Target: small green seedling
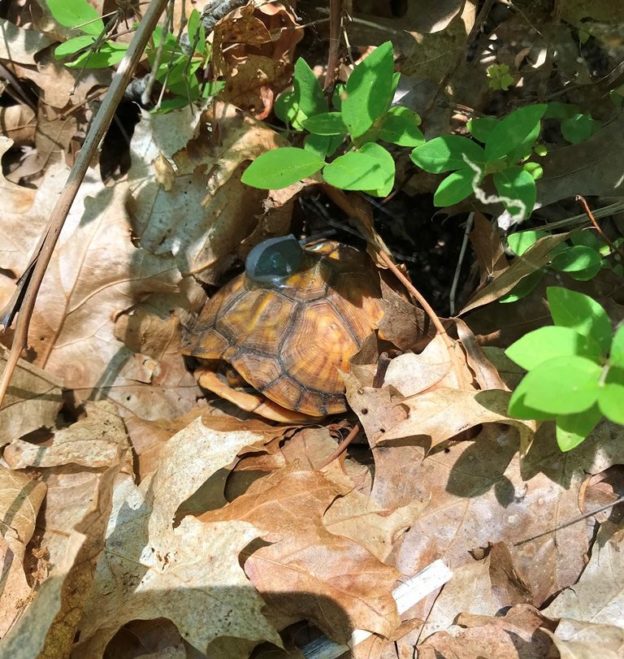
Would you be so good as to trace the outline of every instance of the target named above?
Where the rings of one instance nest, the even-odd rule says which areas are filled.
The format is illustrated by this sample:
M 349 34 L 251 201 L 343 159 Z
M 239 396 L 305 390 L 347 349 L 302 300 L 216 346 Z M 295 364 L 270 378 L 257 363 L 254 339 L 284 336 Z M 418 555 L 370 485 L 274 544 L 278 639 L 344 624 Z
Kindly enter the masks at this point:
M 293 89 L 280 95 L 274 108 L 277 116 L 296 131 L 307 133 L 302 148 L 292 147 L 279 148 L 261 155 L 244 171 L 242 183 L 262 189 L 279 189 L 319 172 L 327 183 L 341 189 L 364 191 L 375 196 L 387 196 L 393 188 L 395 176 L 395 162 L 391 152 L 376 142 L 380 141 L 406 147 L 413 147 L 425 141 L 419 127 L 420 117 L 407 107 L 391 105 L 400 76 L 394 72 L 392 43 L 386 42 L 378 47 L 354 69 L 345 86 L 339 86 L 333 96 L 331 107 L 310 67 L 301 58 L 296 62 Z
M 547 109 L 547 104 L 533 104 L 518 109 L 501 119 L 487 117 L 471 120 L 468 125 L 470 132 L 483 146 L 464 136 L 443 136 L 437 137 L 414 149 L 411 154 L 412 162 L 429 173 L 442 173 L 451 172 L 439 185 L 434 196 L 434 205 L 439 206 L 448 206 L 458 203 L 473 194 L 479 195 L 485 177 L 491 176 L 500 200 L 517 220 L 528 218 L 536 202 L 536 181 L 543 173 L 540 164 L 529 160 L 541 131 L 541 120 Z
M 122 60 L 127 50 L 128 44 L 105 39 L 106 31 L 104 22 L 95 8 L 85 0 L 45 0 L 53 17 L 57 22 L 65 27 L 71 28 L 81 34 L 68 40 L 56 47 L 55 56 L 59 59 L 70 58 L 65 63 L 66 67 L 103 68 L 115 65 Z
M 493 90 L 500 90 L 504 91 L 508 90 L 510 86 L 514 84 L 514 79 L 510 73 L 509 66 L 505 64 L 492 64 L 486 68 L 486 75 L 489 81 L 488 86 Z
M 582 442 L 594 428 L 603 416 L 616 423 L 624 425 L 624 325 L 613 332 L 610 320 L 604 308 L 589 296 L 560 287 L 549 287 L 547 291 L 547 299 L 554 324 L 530 332 L 514 343 L 506 351 L 507 356 L 528 372 L 513 392 L 509 404 L 509 415 L 520 419 L 555 420 L 557 441 L 561 451 L 569 451 Z
M 168 97 L 158 105 L 158 111 L 168 111 L 214 95 L 223 88 L 224 82 L 201 83 L 197 74 L 200 68 L 205 68 L 211 55 L 198 10 L 193 10 L 188 17 L 187 30 L 190 49 L 186 51 L 170 32 L 164 33 L 161 27 L 156 27 L 146 53 L 149 62 L 153 69 L 158 61 L 155 76 L 168 93 Z M 115 65 L 123 59 L 128 47 L 128 43 L 119 43 L 107 37 L 107 29 L 98 12 L 85 0 L 46 0 L 53 18 L 59 23 L 81 33 L 56 47 L 55 57 L 66 60 L 65 65 L 70 68 L 105 68 Z
M 573 231 L 565 242 L 557 245 L 551 252 L 551 259 L 548 265 L 538 269 L 525 277 L 506 295 L 499 299 L 499 303 L 508 303 L 515 302 L 529 295 L 539 284 L 549 270 L 564 274 L 577 281 L 588 281 L 592 279 L 604 268 L 611 269 L 620 276 L 624 274 L 621 262 L 612 264 L 609 258 L 612 254 L 613 248 L 624 243 L 624 239 L 616 240 L 613 246 L 609 245 L 591 229 Z M 510 234 L 507 239 L 508 247 L 518 258 L 539 239 L 550 234 L 543 230 L 529 230 Z

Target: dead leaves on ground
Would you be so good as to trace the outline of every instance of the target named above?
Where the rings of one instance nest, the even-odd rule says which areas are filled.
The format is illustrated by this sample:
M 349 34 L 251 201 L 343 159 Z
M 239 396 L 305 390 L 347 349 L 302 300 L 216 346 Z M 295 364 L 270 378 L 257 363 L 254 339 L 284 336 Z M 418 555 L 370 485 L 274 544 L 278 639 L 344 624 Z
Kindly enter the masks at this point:
M 518 260 L 508 262 L 496 229 L 478 216 L 472 238 L 481 284 L 463 309 L 467 322 L 455 319 L 422 349 L 422 318 L 404 294 L 385 288 L 388 313 L 382 334 L 404 352 L 390 359 L 382 379 L 375 359 L 361 359 L 345 377 L 348 400 L 364 431 L 346 454 L 322 467 L 350 426 L 344 423 L 284 428 L 245 418 L 223 402 L 197 404 L 200 393 L 180 354 L 181 327 L 204 301 L 202 284 L 215 285 L 263 237 L 287 232 L 299 187 L 267 196 L 239 183 L 246 163 L 282 141 L 275 131 L 229 104 L 217 101 L 199 115 L 185 109 L 165 115 L 144 115 L 131 141 L 132 165 L 125 179 L 106 187 L 92 168 L 71 211 L 41 291 L 32 328 L 29 362 L 21 362 L 0 414 L 0 439 L 5 445 L 0 473 L 1 651 L 8 656 L 138 656 L 247 656 L 261 643 L 282 656 L 297 656 L 301 621 L 344 643 L 356 628 L 374 632 L 375 644 L 353 652 L 387 657 L 397 647 L 424 657 L 520 656 L 519 645 L 535 656 L 589 656 L 599 643 L 607 658 L 622 653 L 622 529 L 616 513 L 567 526 L 575 516 L 622 495 L 624 451 L 618 429 L 605 423 L 577 450 L 562 456 L 548 427 L 506 417 L 509 375 L 499 352 L 478 345 L 492 337 L 484 330 L 475 338 L 482 314 L 527 275 L 546 264 L 560 237 L 540 240 Z M 0 238 L 0 305 L 10 300 L 69 170 L 60 153 L 69 153 L 75 132 L 89 114 L 88 102 L 108 80 L 104 74 L 73 75 L 43 52 L 55 28 L 33 43 L 27 29 L 1 23 L 6 41 L 16 52 L 14 73 L 43 90 L 35 110 L 24 103 L 0 115 L 5 132 L 0 150 L 31 144 L 36 149 L 0 181 L 4 204 Z M 229 82 L 225 97 L 261 117 L 269 113 L 275 94 L 288 83 L 294 48 L 301 34 L 288 7 L 259 3 L 232 12 L 216 27 L 216 68 Z M 424 76 L 439 81 L 456 62 L 448 43 L 462 47 L 475 18 L 474 3 L 446 2 L 405 18 L 421 22 L 402 38 L 408 65 L 422 72 L 418 58 L 434 43 L 446 57 L 431 58 Z M 400 616 L 391 593 L 395 587 L 440 557 L 454 570 L 451 582 Z M 542 199 L 558 199 L 580 176 L 563 151 L 543 181 Z M 539 299 L 523 322 L 545 322 Z M 589 191 L 602 192 L 598 179 L 581 170 Z M 77 120 L 66 110 L 85 103 L 84 112 Z M 597 144 L 612 142 L 607 132 L 593 136 Z M 16 183 L 38 175 L 35 188 Z M 599 148 L 588 142 L 587 163 Z

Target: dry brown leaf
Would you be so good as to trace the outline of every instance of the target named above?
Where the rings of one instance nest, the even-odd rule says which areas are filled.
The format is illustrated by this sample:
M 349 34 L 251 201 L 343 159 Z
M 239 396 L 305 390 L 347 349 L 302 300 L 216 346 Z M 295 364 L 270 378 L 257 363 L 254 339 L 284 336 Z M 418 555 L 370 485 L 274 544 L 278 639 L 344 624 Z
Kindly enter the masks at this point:
M 64 429 L 56 431 L 50 445 L 44 446 L 21 440 L 14 441 L 5 449 L 4 458 L 11 469 L 23 469 L 29 467 L 50 467 L 73 464 L 94 468 L 100 468 L 124 462 L 125 471 L 132 472 L 132 464 L 128 453 L 127 436 L 123 422 L 117 413 L 116 407 L 107 401 L 96 403 L 87 403 L 86 408 L 86 417 Z
M 128 412 L 147 418 L 165 418 L 179 415 L 191 408 L 198 394 L 194 379 L 186 370 L 179 354 L 168 338 L 161 348 L 159 361 L 141 353 L 135 353 L 116 338 L 113 319 L 154 293 L 177 292 L 180 275 L 172 260 L 156 256 L 133 244 L 127 211 L 125 184 L 105 189 L 95 172 L 89 171 L 66 222 L 57 247 L 43 282 L 31 326 L 31 344 L 36 354 L 35 363 L 62 379 L 65 387 L 75 389 L 79 399 L 87 399 L 96 388 L 99 396 L 106 394 Z M 49 169 L 42 185 L 37 192 L 30 216 L 16 214 L 1 226 L 7 240 L 2 242 L 5 265 L 20 274 L 44 225 L 46 211 L 54 202 L 67 174 L 66 166 L 59 165 Z M 183 293 L 179 299 L 190 305 Z
M 265 119 L 272 110 L 275 95 L 291 83 L 292 65 L 295 46 L 303 37 L 303 31 L 297 26 L 295 17 L 289 7 L 276 2 L 270 3 L 250 2 L 244 6 L 231 12 L 218 22 L 214 29 L 213 62 L 216 75 L 226 80 L 226 87 L 220 95 L 222 99 L 250 112 L 258 119 Z
M 189 135 L 189 128 L 181 129 L 172 136 L 172 121 L 175 126 L 192 121 L 188 111 L 146 116 L 137 128 L 132 143 L 134 165 L 129 173 L 134 227 L 141 239 L 141 246 L 156 255 L 173 257 L 181 272 L 194 274 L 209 283 L 215 283 L 237 252 L 241 243 L 257 225 L 265 193 L 240 183 L 241 167 L 262 153 L 279 145 L 280 141 L 274 131 L 245 116 L 232 105 L 216 103 L 200 117 L 197 134 Z M 146 167 L 145 163 L 156 163 L 160 157 L 166 157 L 176 172 L 168 192 L 154 179 L 153 165 Z
M 12 140 L 13 144 L 17 146 L 21 146 L 28 143 L 34 143 L 36 125 L 34 112 L 28 105 L 14 105 L 0 109 L 0 129 L 4 138 L 0 142 L 1 145 L 7 145 L 6 138 Z M 2 156 L 7 150 L 3 147 Z
M 35 64 L 35 54 L 50 45 L 52 41 L 38 31 L 20 28 L 4 18 L 0 18 L 0 59 L 10 63 Z
M 541 268 L 551 260 L 551 251 L 568 237 L 567 233 L 544 236 L 519 257 L 514 260 L 509 268 L 503 271 L 493 280 L 474 294 L 459 314 L 462 315 L 481 306 L 488 304 L 498 299 L 510 291 L 523 278 Z
M 59 556 L 48 577 L 40 586 L 34 599 L 2 641 L 1 650 L 3 655 L 15 659 L 32 659 L 32 657 L 46 657 L 43 653 L 50 628 L 62 605 L 61 595 L 68 575 L 75 563 L 85 540 L 85 535 L 73 531 L 65 531 L 66 540 L 64 550 Z M 57 648 L 58 652 L 50 656 L 69 656 L 69 646 Z
M 40 428 L 53 426 L 57 415 L 63 403 L 61 384 L 56 378 L 23 360 L 19 360 L 18 365 L 9 388 L 0 408 L 0 446 Z M 8 350 L 0 345 L 0 373 L 4 370 Z
M 129 477 L 118 482 L 105 547 L 98 564 L 95 581 L 80 624 L 81 635 L 77 651 L 80 656 L 100 657 L 106 645 L 121 626 L 134 619 L 168 618 L 174 622 L 185 639 L 204 654 L 213 640 L 225 635 L 248 640 L 253 644 L 267 639 L 280 646 L 280 640 L 261 613 L 262 601 L 247 580 L 238 562 L 239 551 L 262 533 L 249 523 L 237 521 L 207 524 L 187 516 L 174 528 L 173 523 L 179 506 L 212 476 L 232 464 L 240 450 L 263 439 L 263 435 L 249 431 L 230 432 L 208 429 L 199 418 L 168 441 L 162 452 L 159 469 L 137 487 Z
M 265 530 L 271 546 L 257 548 L 245 561 L 245 571 L 268 603 L 273 613 L 291 622 L 301 619 L 311 620 L 331 638 L 344 642 L 356 628 L 365 629 L 387 636 L 398 626 L 399 621 L 391 591 L 398 574 L 394 569 L 383 564 L 367 550 L 348 538 L 332 534 L 325 527 L 322 520 L 324 512 L 336 497 L 346 493 L 344 488 L 332 483 L 322 473 L 309 471 L 284 471 L 255 482 L 246 493 L 221 510 L 207 513 L 200 518 L 207 521 L 226 520 L 245 520 Z
M 23 214 L 30 210 L 33 205 L 36 193 L 33 189 L 25 188 L 7 180 L 0 171 L 0 191 L 3 201 L 3 212 L 10 214 Z M 0 159 L 13 145 L 13 140 L 4 135 L 0 135 Z M 4 268 L 11 267 L 7 264 L 3 263 Z M 6 251 L 7 247 L 3 247 L 2 251 Z
M 594 659 L 598 656 L 602 659 L 620 659 L 624 654 L 624 627 L 564 619 L 559 622 L 555 633 L 549 633 L 562 659 Z
M 577 583 L 565 590 L 544 610 L 544 614 L 552 618 L 568 618 L 583 622 L 624 627 L 624 530 L 608 522 L 601 526 L 594 544 L 590 560 Z
M 397 567 L 405 574 L 413 574 L 435 558 L 444 558 L 452 569 L 464 563 L 471 549 L 505 541 L 510 550 L 513 568 L 532 594 L 534 605 L 539 606 L 556 592 L 575 583 L 584 567 L 590 536 L 583 523 L 560 527 L 579 515 L 578 493 L 587 474 L 598 473 L 622 460 L 624 448 L 615 433 L 604 423 L 580 448 L 563 456 L 556 446 L 552 424 L 545 424 L 538 434 L 527 456 L 520 461 L 516 440 L 508 434 L 496 434 L 489 428 L 473 442 L 460 442 L 441 452 L 430 453 L 403 484 L 405 498 L 412 492 L 413 499 L 430 497 L 429 505 L 413 524 L 395 553 Z M 391 464 L 394 447 L 388 450 L 387 462 Z M 396 473 L 383 464 L 391 478 Z M 377 479 L 386 477 L 383 472 L 375 474 Z M 546 532 L 542 537 L 530 539 Z
M 548 659 L 551 655 L 552 643 L 548 636 L 548 629 L 541 629 L 550 624 L 537 610 L 527 605 L 518 605 L 511 608 L 501 617 L 467 614 L 459 614 L 457 621 L 457 626 L 453 626 L 449 632 L 442 631 L 430 636 L 418 649 L 418 658 L 433 659 L 441 656 L 459 659 L 475 659 L 482 656 L 510 659 Z
M 24 560 L 26 548 L 33 535 L 37 515 L 46 492 L 45 484 L 34 479 L 30 476 L 0 467 L 0 563 L 2 567 L 0 597 L 0 637 L 4 637 L 17 621 L 30 600 L 33 592 L 32 586 L 28 583 L 24 569 Z
M 374 499 L 355 489 L 345 495 L 336 499 L 325 513 L 323 517 L 323 522 L 326 528 L 333 534 L 347 537 L 367 549 L 382 562 L 386 562 L 389 556 L 402 535 L 426 506 L 427 502 L 416 501 L 392 510 L 384 509 L 376 503 Z
M 485 217 L 482 213 L 476 212 L 474 215 L 474 220 L 473 228 L 470 234 L 470 239 L 480 271 L 480 285 L 482 286 L 491 279 L 498 276 L 509 267 L 498 228 Z
M 413 396 L 440 384 L 451 373 L 451 364 L 446 343 L 440 336 L 435 336 L 420 354 L 408 353 L 398 356 L 390 362 L 384 378 L 384 385 L 393 386 L 399 393 L 405 397 Z M 448 384 L 452 387 L 456 380 Z

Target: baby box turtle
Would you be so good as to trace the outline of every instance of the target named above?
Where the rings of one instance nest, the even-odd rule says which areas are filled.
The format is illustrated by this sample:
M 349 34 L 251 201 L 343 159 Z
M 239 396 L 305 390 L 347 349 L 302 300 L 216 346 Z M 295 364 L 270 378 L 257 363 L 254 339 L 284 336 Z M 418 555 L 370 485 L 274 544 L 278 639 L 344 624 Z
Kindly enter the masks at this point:
M 245 271 L 221 289 L 207 302 L 189 334 L 185 354 L 195 357 L 199 363 L 196 373 L 199 384 L 244 409 L 278 421 L 293 421 L 343 412 L 346 408 L 343 381 L 339 371 L 348 371 L 351 357 L 358 352 L 364 341 L 378 326 L 383 314 L 378 273 L 367 255 L 351 247 L 331 241 L 324 241 L 303 247 L 292 235 L 266 240 L 254 247 L 247 257 Z M 229 364 L 256 393 L 251 394 L 231 388 L 217 372 L 223 363 Z

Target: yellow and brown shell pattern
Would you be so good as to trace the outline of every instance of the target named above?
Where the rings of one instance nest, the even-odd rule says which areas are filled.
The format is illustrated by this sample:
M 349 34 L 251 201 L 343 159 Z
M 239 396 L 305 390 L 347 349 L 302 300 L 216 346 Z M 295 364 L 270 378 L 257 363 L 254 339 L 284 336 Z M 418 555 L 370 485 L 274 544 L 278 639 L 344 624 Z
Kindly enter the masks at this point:
M 295 272 L 277 282 L 261 284 L 243 273 L 224 287 L 207 302 L 192 331 L 190 346 L 185 352 L 201 360 L 223 360 L 232 365 L 243 378 L 259 392 L 284 408 L 312 416 L 321 416 L 345 411 L 344 384 L 338 371 L 348 371 L 350 359 L 360 348 L 365 339 L 377 328 L 383 314 L 380 297 L 379 275 L 367 255 L 351 247 L 333 242 L 325 241 L 305 249 L 302 266 Z

